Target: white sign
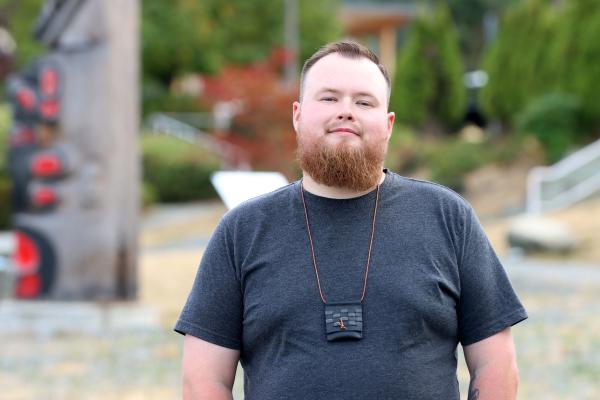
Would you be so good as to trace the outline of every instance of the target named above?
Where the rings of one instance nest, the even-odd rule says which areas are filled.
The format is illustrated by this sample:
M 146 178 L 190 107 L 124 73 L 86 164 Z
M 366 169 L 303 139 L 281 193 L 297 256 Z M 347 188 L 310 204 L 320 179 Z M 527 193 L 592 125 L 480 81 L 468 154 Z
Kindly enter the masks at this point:
M 226 171 L 220 171 L 212 174 L 211 181 L 216 190 L 228 209 L 231 209 L 243 202 L 247 200 L 275 190 L 288 184 L 287 179 L 281 173 L 273 172 Z

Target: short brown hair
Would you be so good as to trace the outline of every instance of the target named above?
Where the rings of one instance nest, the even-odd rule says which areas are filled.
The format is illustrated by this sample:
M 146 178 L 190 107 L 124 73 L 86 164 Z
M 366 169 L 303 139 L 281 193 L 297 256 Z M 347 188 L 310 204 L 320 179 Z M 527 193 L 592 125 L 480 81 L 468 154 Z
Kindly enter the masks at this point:
M 391 91 L 391 82 L 388 71 L 380 62 L 376 54 L 366 47 L 354 41 L 348 40 L 344 40 L 330 43 L 322 47 L 309 58 L 305 62 L 302 69 L 300 79 L 300 99 L 302 99 L 304 88 L 305 77 L 314 64 L 318 62 L 321 59 L 328 55 L 336 53 L 344 57 L 354 59 L 365 58 L 373 62 L 378 67 L 386 81 L 388 88 L 388 104 Z

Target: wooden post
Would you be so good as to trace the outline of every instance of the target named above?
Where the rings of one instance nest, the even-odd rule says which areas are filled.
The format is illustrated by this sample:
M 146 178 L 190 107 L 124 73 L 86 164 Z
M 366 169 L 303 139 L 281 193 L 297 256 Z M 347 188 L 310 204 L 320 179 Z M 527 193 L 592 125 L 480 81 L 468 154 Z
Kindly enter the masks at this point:
M 57 299 L 98 300 L 133 299 L 137 293 L 137 242 L 139 219 L 139 201 L 140 163 L 138 151 L 139 116 L 139 6 L 138 0 L 68 0 L 61 2 L 47 2 L 46 17 L 38 27 L 37 35 L 51 50 L 42 60 L 51 61 L 60 71 L 61 95 L 61 114 L 47 147 L 51 148 L 61 146 L 69 152 L 75 166 L 71 174 L 55 183 L 61 196 L 55 209 L 41 213 L 23 212 L 15 216 L 15 228 L 23 227 L 36 232 L 48 241 L 56 257 L 56 272 L 47 297 Z

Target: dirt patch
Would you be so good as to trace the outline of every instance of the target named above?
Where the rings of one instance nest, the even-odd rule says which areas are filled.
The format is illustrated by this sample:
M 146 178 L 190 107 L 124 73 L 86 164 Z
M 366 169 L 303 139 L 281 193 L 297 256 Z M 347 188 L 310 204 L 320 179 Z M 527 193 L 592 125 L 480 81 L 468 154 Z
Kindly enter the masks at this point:
M 162 251 L 142 253 L 139 272 L 140 286 L 140 301 L 159 310 L 161 324 L 166 328 L 173 327 L 186 300 L 192 286 L 203 250 L 192 250 Z
M 482 168 L 467 175 L 465 179 L 465 196 L 473 206 L 477 212 L 480 219 L 484 220 L 492 218 L 500 218 L 522 212 L 524 208 L 526 197 L 526 189 L 527 173 L 533 165 L 529 162 L 525 161 L 520 161 L 510 165 L 490 165 Z
M 528 171 L 537 164 L 536 160 L 522 159 L 508 165 L 490 165 L 473 172 L 466 177 L 465 184 L 466 189 L 464 195 L 474 208 L 484 227 L 494 247 L 500 256 L 506 256 L 508 251 L 507 234 L 509 228 L 516 217 L 525 211 L 527 176 Z M 578 244 L 576 251 L 567 255 L 553 254 L 536 256 L 545 257 L 567 259 L 600 265 L 600 204 L 600 199 L 596 198 L 575 205 L 567 209 L 548 213 L 543 215 L 564 224 L 571 230 Z
M 600 267 L 600 237 L 597 232 L 600 232 L 600 199 L 593 199 L 574 206 L 568 209 L 547 213 L 545 217 L 561 222 L 572 232 L 577 243 L 577 247 L 575 251 L 569 254 L 564 255 L 556 254 L 537 255 L 536 257 L 550 257 L 556 259 L 566 259 L 580 261 L 586 263 L 596 264 Z M 501 256 L 505 256 L 509 250 L 506 238 L 511 224 L 514 220 L 514 218 L 504 218 L 488 219 L 483 221 L 483 226 L 495 249 Z

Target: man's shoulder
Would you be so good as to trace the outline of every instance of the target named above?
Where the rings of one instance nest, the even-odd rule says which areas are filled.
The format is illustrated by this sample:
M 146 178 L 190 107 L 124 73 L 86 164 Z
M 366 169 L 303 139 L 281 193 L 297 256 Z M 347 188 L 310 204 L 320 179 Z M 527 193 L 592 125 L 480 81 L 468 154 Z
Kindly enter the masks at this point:
M 283 204 L 288 201 L 297 187 L 299 181 L 295 181 L 284 186 L 267 193 L 254 197 L 243 202 L 232 210 L 237 210 L 238 213 L 246 213 L 264 209 L 264 207 L 268 207 Z
M 393 172 L 390 172 L 393 178 L 392 180 L 395 187 L 394 190 L 403 190 L 412 198 L 416 200 L 424 200 L 428 202 L 435 202 L 445 204 L 454 205 L 463 208 L 472 208 L 465 198 L 455 191 L 450 188 L 435 182 L 408 177 L 397 174 Z
M 229 223 L 242 220 L 245 221 L 252 220 L 266 216 L 273 218 L 277 216 L 284 206 L 289 204 L 292 199 L 294 192 L 297 188 L 298 180 L 287 185 L 267 193 L 249 199 L 241 203 L 227 212 L 223 218 L 224 222 Z

